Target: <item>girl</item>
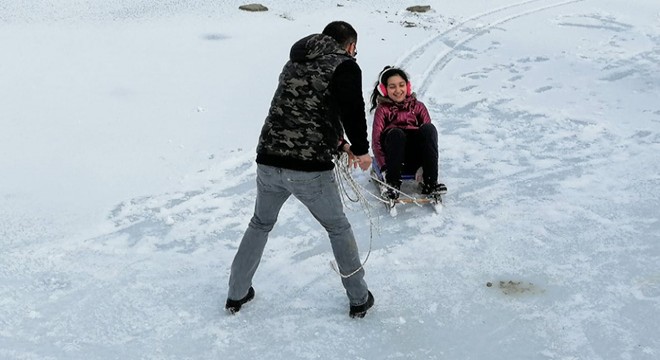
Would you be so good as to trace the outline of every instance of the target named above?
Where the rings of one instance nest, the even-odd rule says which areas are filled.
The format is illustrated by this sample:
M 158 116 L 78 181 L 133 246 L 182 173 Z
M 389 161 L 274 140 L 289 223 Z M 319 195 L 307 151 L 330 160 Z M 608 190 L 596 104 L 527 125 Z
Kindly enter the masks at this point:
M 438 182 L 438 154 L 437 131 L 431 120 L 427 109 L 421 101 L 417 100 L 407 74 L 402 69 L 386 66 L 379 75 L 377 83 L 371 97 L 371 111 L 375 110 L 372 132 L 372 142 L 376 163 L 384 171 L 387 184 L 393 188 L 388 190 L 387 197 L 391 199 L 398 199 L 402 173 L 414 174 L 421 165 L 423 171 L 422 194 L 429 195 L 437 195 L 446 193 L 447 189 L 445 185 Z

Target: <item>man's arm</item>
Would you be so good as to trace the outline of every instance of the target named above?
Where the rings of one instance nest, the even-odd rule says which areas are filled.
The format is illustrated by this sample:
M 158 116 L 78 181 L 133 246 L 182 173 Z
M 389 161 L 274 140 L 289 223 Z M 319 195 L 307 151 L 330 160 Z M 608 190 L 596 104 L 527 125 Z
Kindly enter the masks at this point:
M 362 92 L 362 87 L 361 70 L 358 65 L 354 60 L 346 60 L 337 67 L 329 84 L 331 93 L 338 107 L 339 116 L 347 136 L 351 144 L 351 151 L 357 156 L 368 154 L 369 148 L 369 144 L 367 136 L 367 127 L 365 111 L 365 105 Z

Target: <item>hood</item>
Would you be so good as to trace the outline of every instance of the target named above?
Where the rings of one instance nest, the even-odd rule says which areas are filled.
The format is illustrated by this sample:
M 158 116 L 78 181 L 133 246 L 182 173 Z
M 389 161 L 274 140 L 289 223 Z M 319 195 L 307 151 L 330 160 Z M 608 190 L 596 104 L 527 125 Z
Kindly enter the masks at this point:
M 292 47 L 290 51 L 290 60 L 294 62 L 302 62 L 311 61 L 328 54 L 340 54 L 349 56 L 347 52 L 343 49 L 340 46 L 332 37 L 321 34 L 312 34 L 296 42 Z

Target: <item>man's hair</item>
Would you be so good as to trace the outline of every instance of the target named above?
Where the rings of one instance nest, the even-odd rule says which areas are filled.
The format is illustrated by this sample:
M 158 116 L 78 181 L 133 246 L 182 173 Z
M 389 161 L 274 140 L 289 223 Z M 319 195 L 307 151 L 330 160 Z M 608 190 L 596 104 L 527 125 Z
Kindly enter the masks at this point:
M 344 47 L 348 46 L 351 42 L 357 42 L 357 33 L 355 29 L 348 23 L 343 21 L 335 21 L 328 24 L 323 30 L 322 34 L 330 36 L 338 42 L 340 46 Z

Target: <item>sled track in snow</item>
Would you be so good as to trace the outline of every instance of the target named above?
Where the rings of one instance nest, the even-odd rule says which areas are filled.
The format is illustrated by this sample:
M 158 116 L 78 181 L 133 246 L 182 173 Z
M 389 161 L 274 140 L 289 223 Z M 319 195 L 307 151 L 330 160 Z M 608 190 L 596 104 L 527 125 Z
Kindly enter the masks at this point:
M 496 26 L 515 19 L 553 8 L 580 2 L 585 0 L 569 0 L 540 6 L 536 4 L 544 0 L 528 0 L 499 8 L 475 15 L 455 25 L 443 32 L 430 38 L 414 47 L 407 53 L 395 62 L 396 66 L 406 69 L 411 75 L 421 73 L 416 91 L 422 96 L 431 82 L 430 78 L 436 73 L 444 68 L 461 46 L 483 35 Z M 459 38 L 462 32 L 472 32 L 469 36 Z M 437 54 L 433 59 L 424 58 L 424 55 Z M 424 67 L 422 71 L 416 70 L 420 66 Z M 478 25 L 481 23 L 487 23 L 487 25 Z

